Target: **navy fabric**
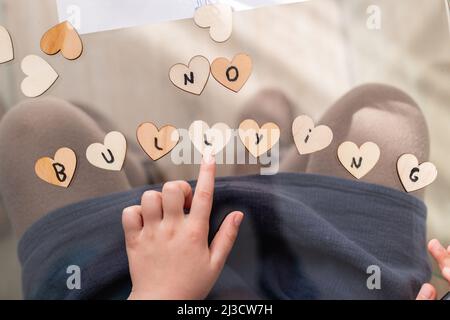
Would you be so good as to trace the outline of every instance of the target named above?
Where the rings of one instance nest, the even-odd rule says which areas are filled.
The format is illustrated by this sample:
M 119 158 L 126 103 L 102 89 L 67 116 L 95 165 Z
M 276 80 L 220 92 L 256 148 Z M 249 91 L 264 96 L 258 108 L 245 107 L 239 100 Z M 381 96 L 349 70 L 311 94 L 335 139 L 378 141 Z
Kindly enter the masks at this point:
M 215 233 L 226 214 L 236 209 L 246 214 L 238 239 L 222 275 L 210 295 L 211 299 L 227 298 L 300 299 L 413 299 L 422 284 L 430 279 L 430 270 L 426 250 L 426 207 L 420 200 L 406 193 L 376 185 L 324 176 L 301 174 L 280 174 L 272 176 L 255 176 L 236 178 L 217 178 L 211 222 L 211 238 Z M 162 186 L 150 186 L 86 201 L 65 207 L 50 213 L 32 226 L 21 239 L 19 246 L 19 258 L 22 265 L 24 296 L 28 299 L 123 299 L 127 297 L 131 287 L 121 219 L 122 210 L 128 206 L 139 204 L 142 193 L 150 189 L 158 190 Z M 81 290 L 69 290 L 66 285 L 67 269 L 72 264 L 81 268 Z M 374 265 L 381 269 L 381 289 L 368 289 L 368 267 Z

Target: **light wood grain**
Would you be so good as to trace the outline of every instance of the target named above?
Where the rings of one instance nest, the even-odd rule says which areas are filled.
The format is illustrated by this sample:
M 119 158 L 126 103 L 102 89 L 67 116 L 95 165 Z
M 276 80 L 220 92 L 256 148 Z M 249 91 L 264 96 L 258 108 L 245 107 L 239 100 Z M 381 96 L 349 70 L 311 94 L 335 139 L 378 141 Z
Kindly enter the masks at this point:
M 303 115 L 296 118 L 293 123 L 292 127 L 292 131 L 294 139 L 297 149 L 301 155 L 310 154 L 322 150 L 328 147 L 331 143 L 333 139 L 333 132 L 328 126 L 322 125 L 315 127 L 313 120 L 309 116 Z
M 338 157 L 341 163 L 348 172 L 358 179 L 360 179 L 366 175 L 374 168 L 378 161 L 380 157 L 380 149 L 376 144 L 372 142 L 368 142 L 364 143 L 360 148 L 355 143 L 347 141 L 341 144 L 338 149 Z
M 41 50 L 45 53 L 49 55 L 53 55 L 59 52 L 68 60 L 73 60 L 78 59 L 81 55 L 83 51 L 83 46 L 82 41 L 75 28 L 67 21 L 61 23 L 56 25 L 47 31 L 42 37 L 40 42 Z
M 160 130 L 152 123 L 143 123 L 138 127 L 137 132 L 137 139 L 140 145 L 144 151 L 151 159 L 155 161 L 160 159 L 170 152 L 178 143 L 180 139 L 179 131 L 174 127 L 170 125 L 163 126 Z
M 223 123 L 217 123 L 210 127 L 206 122 L 198 120 L 192 123 L 189 129 L 189 135 L 192 142 L 196 149 L 204 156 L 208 154 L 211 155 L 216 155 L 227 145 L 231 138 L 232 132 L 230 128 L 227 124 Z
M 250 56 L 246 54 L 241 53 L 236 55 L 231 62 L 227 58 L 223 58 L 223 57 L 215 59 L 211 65 L 211 72 L 214 78 L 221 84 L 227 88 L 235 92 L 239 92 L 245 84 L 249 78 L 252 72 L 252 60 Z
M 38 97 L 44 93 L 52 86 L 59 76 L 56 72 L 45 60 L 38 56 L 34 55 L 27 55 L 22 61 L 21 66 L 23 73 L 28 76 L 22 81 L 21 85 L 21 89 L 24 95 L 31 98 Z
M 404 187 L 407 192 L 411 192 L 419 190 L 429 185 L 435 181 L 438 173 L 436 167 L 433 163 L 429 162 L 425 162 L 419 165 L 418 159 L 415 155 L 409 154 L 405 154 L 400 156 L 397 163 L 397 168 L 400 179 Z
M 210 64 L 208 59 L 204 57 L 199 55 L 192 58 L 187 66 L 181 63 L 173 65 L 169 72 L 169 78 L 174 85 L 179 88 L 185 91 L 196 95 L 200 95 L 203 91 L 209 79 L 210 73 Z M 187 79 L 191 81 L 185 80 Z
M 260 127 L 256 121 L 251 119 L 247 119 L 242 122 L 239 126 L 239 136 L 242 142 L 248 151 L 256 158 L 264 154 L 273 148 L 274 145 L 279 142 L 280 136 L 280 128 L 276 124 L 272 122 L 266 123 Z
M 10 35 L 8 31 L 5 27 L 1 26 L 0 27 L 0 64 L 2 64 L 10 61 L 14 59 L 14 50 L 12 40 Z
M 68 148 L 60 148 L 55 154 L 54 158 L 46 157 L 40 158 L 35 164 L 35 172 L 38 177 L 44 181 L 50 184 L 61 187 L 68 188 L 73 178 L 76 168 L 77 162 L 76 155 L 74 151 Z M 53 166 L 57 166 L 56 168 Z
M 197 25 L 203 28 L 209 28 L 210 35 L 213 40 L 220 43 L 227 41 L 231 37 L 233 26 L 232 9 L 229 5 L 217 3 L 218 4 L 211 4 L 199 7 L 195 12 L 194 16 L 194 20 Z
M 92 165 L 101 169 L 113 171 L 120 171 L 122 167 L 125 160 L 127 149 L 127 144 L 125 136 L 121 133 L 116 131 L 114 131 L 107 134 L 104 139 L 104 143 L 94 143 L 89 146 L 86 151 L 86 158 Z

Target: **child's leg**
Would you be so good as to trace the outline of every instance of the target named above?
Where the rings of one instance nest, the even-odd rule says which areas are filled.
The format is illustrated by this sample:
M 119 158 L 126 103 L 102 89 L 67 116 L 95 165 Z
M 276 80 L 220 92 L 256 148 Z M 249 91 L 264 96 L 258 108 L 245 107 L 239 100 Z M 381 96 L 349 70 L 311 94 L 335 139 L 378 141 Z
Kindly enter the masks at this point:
M 87 147 L 94 142 L 103 142 L 105 134 L 87 114 L 67 102 L 53 98 L 45 98 L 38 100 L 28 101 L 21 103 L 4 116 L 0 125 L 0 192 L 4 206 L 9 215 L 17 235 L 21 236 L 31 224 L 52 210 L 90 198 L 129 189 L 130 185 L 124 172 L 114 172 L 99 169 L 88 163 L 85 154 Z M 72 182 L 68 189 L 58 187 L 48 184 L 37 177 L 34 170 L 36 160 L 45 156 L 53 157 L 56 151 L 62 147 L 69 147 L 77 154 L 77 168 Z
M 334 136 L 332 144 L 326 149 L 311 155 L 307 167 L 307 172 L 353 179 L 352 177 L 340 163 L 337 157 L 337 150 L 340 144 L 345 141 L 352 141 L 359 146 L 367 141 L 372 141 L 380 147 L 381 153 L 379 161 L 372 171 L 360 180 L 363 181 L 378 184 L 401 190 L 403 189 L 397 173 L 397 160 L 404 153 L 414 154 L 420 162 L 427 161 L 429 156 L 429 139 L 426 121 L 419 107 L 407 94 L 391 86 L 374 84 L 370 84 L 355 88 L 336 102 L 325 114 L 319 123 L 328 125 L 332 129 Z M 419 191 L 414 194 L 422 198 L 423 192 Z

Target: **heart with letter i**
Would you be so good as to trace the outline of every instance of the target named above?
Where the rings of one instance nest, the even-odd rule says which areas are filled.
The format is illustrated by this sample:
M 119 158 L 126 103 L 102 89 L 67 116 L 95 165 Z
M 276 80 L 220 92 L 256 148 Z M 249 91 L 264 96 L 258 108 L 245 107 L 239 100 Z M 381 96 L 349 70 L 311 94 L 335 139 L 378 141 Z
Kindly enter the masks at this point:
M 322 125 L 315 127 L 313 120 L 309 116 L 303 115 L 296 118 L 293 123 L 292 127 L 292 131 L 295 143 L 298 150 L 301 155 L 310 154 L 324 149 L 328 147 L 331 143 L 333 139 L 333 133 L 331 129 L 327 126 Z

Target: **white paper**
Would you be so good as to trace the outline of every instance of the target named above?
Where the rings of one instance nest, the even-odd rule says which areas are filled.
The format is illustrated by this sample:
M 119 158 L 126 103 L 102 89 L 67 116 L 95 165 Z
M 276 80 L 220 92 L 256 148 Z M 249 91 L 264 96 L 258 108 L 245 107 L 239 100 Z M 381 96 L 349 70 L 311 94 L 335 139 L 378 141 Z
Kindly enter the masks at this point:
M 223 0 L 219 1 L 215 0 L 56 0 L 57 4 L 59 21 L 62 22 L 67 20 L 71 22 L 81 35 L 96 32 L 136 26 L 167 21 L 192 18 L 196 8 L 205 4 L 218 2 L 230 4 L 235 11 L 246 10 L 264 6 L 293 3 L 306 1 L 308 0 Z

